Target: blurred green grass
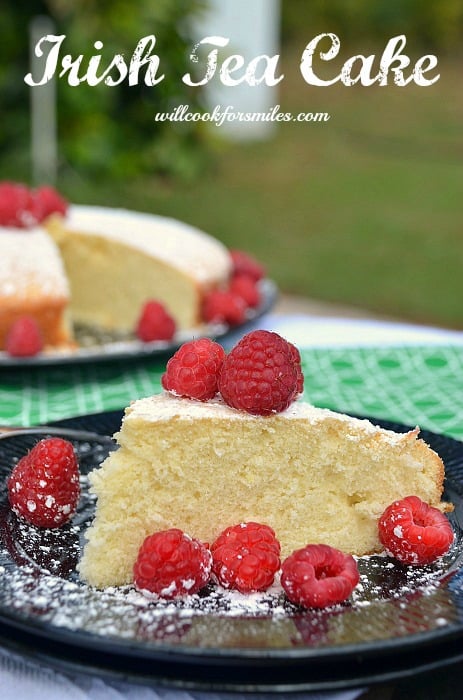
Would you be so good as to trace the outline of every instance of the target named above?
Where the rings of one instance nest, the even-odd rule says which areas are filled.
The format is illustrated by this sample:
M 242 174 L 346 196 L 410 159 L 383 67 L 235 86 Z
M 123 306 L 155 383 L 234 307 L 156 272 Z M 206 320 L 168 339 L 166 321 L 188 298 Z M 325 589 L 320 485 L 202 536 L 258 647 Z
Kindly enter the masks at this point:
M 461 65 L 457 60 L 440 62 L 441 79 L 432 87 L 345 87 L 315 88 L 305 85 L 296 66 L 300 52 L 295 48 L 283 67 L 285 74 L 279 101 L 283 111 L 329 111 L 332 117 L 328 123 L 290 123 L 280 125 L 270 141 L 247 143 L 216 142 L 216 166 L 191 182 L 173 182 L 158 180 L 132 180 L 122 183 L 86 182 L 72 177 L 59 184 L 74 201 L 130 207 L 180 218 L 212 233 L 228 246 L 247 249 L 263 261 L 282 291 L 326 301 L 346 303 L 409 320 L 463 328 L 462 292 L 463 252 L 463 143 L 462 138 L 463 104 L 457 88 L 461 79 Z

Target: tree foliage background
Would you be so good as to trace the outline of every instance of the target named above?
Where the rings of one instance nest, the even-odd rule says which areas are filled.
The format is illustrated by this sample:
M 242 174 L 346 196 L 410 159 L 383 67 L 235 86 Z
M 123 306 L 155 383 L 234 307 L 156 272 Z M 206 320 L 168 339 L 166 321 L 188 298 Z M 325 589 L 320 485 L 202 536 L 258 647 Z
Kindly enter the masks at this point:
M 130 176 L 145 172 L 152 172 L 182 177 L 192 176 L 200 166 L 206 150 L 202 146 L 203 135 L 198 125 L 183 123 L 174 128 L 171 123 L 154 123 L 154 114 L 159 111 L 169 111 L 177 104 L 189 104 L 193 110 L 200 109 L 200 92 L 190 89 L 179 79 L 191 66 L 189 56 L 192 40 L 187 19 L 201 10 L 202 0 L 165 0 L 128 2 L 124 0 L 35 0 L 31 3 L 2 0 L 0 7 L 0 23 L 3 40 L 0 44 L 0 106 L 2 117 L 0 133 L 0 157 L 3 164 L 8 164 L 11 172 L 27 168 L 29 153 L 29 89 L 23 78 L 29 71 L 29 25 L 33 17 L 45 15 L 53 19 L 56 34 L 66 34 L 61 51 L 74 57 L 84 54 L 82 73 L 90 56 L 97 53 L 93 43 L 97 40 L 103 41 L 101 71 L 108 65 L 115 54 L 122 53 L 128 63 L 139 40 L 150 33 L 156 36 L 155 52 L 161 57 L 160 73 L 166 73 L 166 79 L 151 88 L 143 83 L 144 70 L 140 70 L 139 85 L 129 87 L 126 80 L 117 87 L 110 88 L 103 84 L 91 87 L 84 83 L 72 89 L 64 79 L 57 81 L 59 116 L 60 167 L 91 175 Z
M 306 30 L 310 29 L 310 38 L 323 30 L 337 33 L 343 41 L 349 44 L 368 41 L 385 40 L 397 34 L 405 34 L 414 45 L 420 46 L 429 51 L 448 53 L 461 50 L 461 43 L 463 36 L 463 0 L 295 0 L 282 0 L 282 25 L 283 37 L 287 40 L 298 37 L 301 33 L 301 26 Z
M 179 78 L 191 68 L 189 54 L 193 41 L 188 18 L 201 12 L 207 0 L 48 0 L 36 0 L 27 3 L 14 0 L 3 0 L 0 4 L 0 24 L 2 35 L 0 46 L 0 175 L 28 180 L 30 171 L 29 132 L 29 89 L 23 80 L 29 69 L 29 26 L 32 16 L 49 15 L 55 24 L 57 34 L 66 34 L 64 52 L 76 56 L 83 53 L 87 60 L 95 52 L 94 41 L 102 40 L 102 67 L 117 53 L 123 53 L 129 59 L 138 41 L 148 34 L 155 34 L 157 40 L 156 51 L 162 59 L 161 67 L 167 78 L 155 87 L 121 85 L 113 88 L 102 85 L 91 87 L 84 83 L 71 89 L 65 80 L 58 80 L 60 172 L 75 172 L 80 177 L 127 177 L 148 173 L 187 179 L 193 177 L 210 161 L 209 135 L 203 124 L 179 123 L 156 123 L 153 117 L 156 112 L 168 111 L 179 104 L 187 104 L 195 111 L 201 109 L 201 93 L 198 88 L 190 89 Z M 385 39 L 403 32 L 414 44 L 443 52 L 460 51 L 463 34 L 463 0 L 441 0 L 433 2 L 408 0 L 281 0 L 283 42 L 308 40 L 321 31 L 336 31 L 344 44 Z

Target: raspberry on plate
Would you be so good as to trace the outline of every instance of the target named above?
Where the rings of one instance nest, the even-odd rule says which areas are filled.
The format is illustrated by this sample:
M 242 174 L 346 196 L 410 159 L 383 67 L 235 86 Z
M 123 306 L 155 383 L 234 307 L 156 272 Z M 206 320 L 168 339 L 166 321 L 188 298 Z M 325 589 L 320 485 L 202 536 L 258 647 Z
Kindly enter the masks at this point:
M 225 356 L 225 351 L 221 345 L 207 338 L 203 338 L 183 344 L 167 362 L 166 371 L 162 376 L 161 381 L 163 388 L 178 396 L 182 396 L 203 401 L 213 398 L 218 390 L 218 378 Z
M 257 330 L 245 335 L 231 351 L 225 359 L 219 379 L 219 390 L 225 402 L 233 407 L 257 415 L 267 415 L 285 410 L 295 399 L 302 387 L 302 373 L 295 354 L 295 348 L 278 334 L 264 330 Z
M 11 356 L 20 357 L 28 357 L 37 355 L 42 350 L 44 345 L 41 331 L 35 319 L 29 316 L 25 316 L 19 318 L 14 322 L 7 335 L 5 345 L 6 352 Z
M 59 527 L 69 521 L 76 509 L 80 494 L 78 461 L 73 446 L 69 441 L 56 437 L 40 440 L 30 452 L 20 459 L 12 471 L 7 481 L 9 501 L 13 511 L 35 526 L 51 528 Z
M 451 525 L 443 513 L 436 508 L 429 505 L 416 496 L 410 496 L 394 502 L 386 508 L 379 521 L 379 537 L 387 552 L 401 562 L 414 565 L 421 565 L 430 563 L 449 550 L 454 538 L 454 534 Z
M 237 294 L 230 290 L 220 290 L 211 290 L 205 297 L 202 304 L 202 310 L 201 314 L 204 321 L 208 323 L 224 323 L 233 326 L 243 323 L 246 317 L 247 304 L 241 295 Z
M 232 526 L 224 530 L 215 541 L 211 548 L 213 563 L 212 571 L 215 578 L 223 587 L 235 589 L 243 593 L 266 590 L 273 582 L 276 573 L 280 567 L 280 545 L 272 528 L 266 525 L 253 522 L 248 522 Z
M 265 276 L 265 267 L 252 256 L 240 250 L 230 250 L 233 267 L 233 275 L 239 275 L 243 274 L 248 276 L 257 282 Z
M 136 325 L 136 334 L 138 338 L 144 342 L 149 342 L 159 340 L 171 341 L 174 336 L 176 329 L 176 323 L 172 316 L 168 313 L 163 304 L 155 300 L 149 300 L 144 305 Z
M 157 532 L 145 538 L 139 550 L 137 559 L 134 565 L 134 583 L 138 589 L 148 591 L 166 599 L 171 599 L 184 595 L 190 595 L 196 593 L 206 585 L 210 578 L 212 562 L 212 555 L 206 545 L 197 540 L 190 537 L 177 528 L 173 528 Z
M 229 290 L 234 294 L 242 298 L 248 308 L 256 308 L 259 304 L 261 300 L 261 296 L 259 288 L 256 281 L 250 276 L 243 274 L 237 274 L 231 280 Z
M 310 544 L 305 547 L 294 552 L 282 563 L 281 584 L 288 598 L 292 603 L 306 607 L 323 608 L 345 601 L 350 595 L 359 581 L 359 573 L 355 559 L 350 555 L 344 553 L 339 550 L 324 544 Z

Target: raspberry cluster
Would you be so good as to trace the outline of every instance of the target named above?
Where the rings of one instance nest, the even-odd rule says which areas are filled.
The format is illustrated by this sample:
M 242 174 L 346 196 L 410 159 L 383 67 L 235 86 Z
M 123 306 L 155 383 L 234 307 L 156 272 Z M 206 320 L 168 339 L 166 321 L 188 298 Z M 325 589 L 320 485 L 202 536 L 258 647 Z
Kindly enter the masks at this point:
M 29 228 L 40 223 L 53 213 L 65 214 L 69 203 L 51 186 L 42 186 L 35 189 L 31 189 L 23 184 L 3 180 L 0 184 L 0 226 L 16 228 Z
M 222 289 L 213 289 L 205 295 L 202 307 L 202 319 L 209 323 L 224 323 L 230 326 L 237 326 L 245 321 L 248 310 L 258 307 L 261 301 L 261 294 L 258 282 L 265 276 L 265 269 L 258 261 L 243 251 L 231 250 L 230 255 L 232 262 L 232 273 L 230 281 L 227 287 Z
M 162 378 L 162 384 L 165 389 L 177 395 L 204 400 L 212 398 L 219 391 L 227 404 L 234 408 L 243 410 L 256 415 L 267 415 L 285 410 L 303 390 L 303 379 L 300 354 L 296 347 L 274 332 L 258 330 L 245 335 L 227 355 L 218 343 L 204 338 L 184 344 L 167 363 L 166 371 Z
M 258 307 L 261 301 L 261 293 L 258 284 L 265 274 L 265 269 L 251 256 L 241 251 L 233 250 L 229 252 L 232 262 L 232 272 L 230 280 L 226 287 L 211 290 L 205 294 L 202 302 L 201 313 L 202 320 L 208 323 L 223 323 L 230 326 L 237 326 L 246 320 L 248 310 Z M 149 300 L 144 305 L 141 311 L 135 327 L 135 335 L 144 342 L 150 342 L 160 340 L 171 341 L 174 337 L 176 330 L 176 321 L 159 300 Z
M 325 545 L 310 545 L 293 553 L 280 565 L 280 544 L 272 528 L 267 525 L 251 521 L 228 527 L 219 535 L 210 548 L 177 529 L 168 529 L 149 536 L 143 542 L 134 566 L 134 582 L 137 588 L 154 593 L 168 599 L 198 592 L 212 579 L 224 588 L 236 590 L 244 594 L 266 590 L 272 585 L 281 565 L 282 574 L 281 580 L 288 599 L 295 604 L 305 607 L 325 607 L 344 601 L 349 597 L 360 579 L 355 561 L 352 557 Z

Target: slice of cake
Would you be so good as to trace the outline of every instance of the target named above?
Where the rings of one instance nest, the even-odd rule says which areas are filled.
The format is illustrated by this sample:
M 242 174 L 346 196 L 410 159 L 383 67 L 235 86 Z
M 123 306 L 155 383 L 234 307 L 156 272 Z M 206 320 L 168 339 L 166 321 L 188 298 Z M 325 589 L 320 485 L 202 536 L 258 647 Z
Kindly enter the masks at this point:
M 162 302 L 176 321 L 178 328 L 189 329 L 196 327 L 201 319 L 201 306 L 203 295 L 209 290 L 228 280 L 231 270 L 231 259 L 228 250 L 216 239 L 193 227 L 173 219 L 126 210 L 87 206 L 71 206 L 65 217 L 55 215 L 48 220 L 47 227 L 60 249 L 70 282 L 71 292 L 71 313 L 74 321 L 110 330 L 132 331 L 144 303 L 150 298 Z
M 368 421 L 356 419 L 298 401 L 281 413 L 261 417 L 231 408 L 219 398 L 206 402 L 184 399 L 165 393 L 136 401 L 127 408 L 120 432 L 116 436 L 119 446 L 91 476 L 92 489 L 97 497 L 96 517 L 86 535 L 87 540 L 79 572 L 87 582 L 98 587 L 129 583 L 132 579 L 132 569 L 139 547 L 146 536 L 161 529 L 176 527 L 196 538 L 211 543 L 225 527 L 250 520 L 266 523 L 274 529 L 282 547 L 282 557 L 309 543 L 325 543 L 349 553 L 361 555 L 381 550 L 377 532 L 378 519 L 386 507 L 396 499 L 413 494 L 432 505 L 444 508 L 440 501 L 443 487 L 444 469 L 442 461 L 418 436 L 418 429 L 406 434 L 398 434 L 375 426 Z
M 13 324 L 21 317 L 32 316 L 39 325 L 46 346 L 69 346 L 72 342 L 72 333 L 68 319 L 69 287 L 63 264 L 57 247 L 43 228 L 37 226 L 30 228 L 23 228 L 0 226 L 0 350 L 4 348 L 6 337 Z

